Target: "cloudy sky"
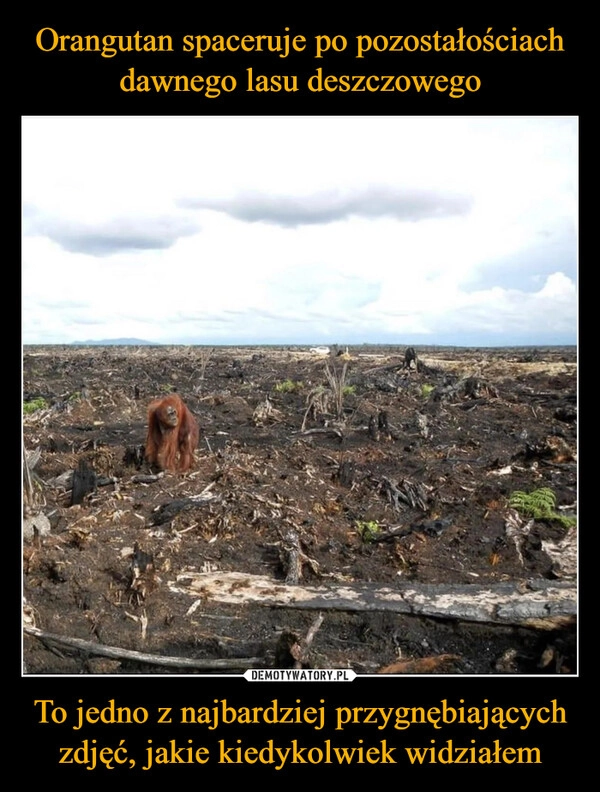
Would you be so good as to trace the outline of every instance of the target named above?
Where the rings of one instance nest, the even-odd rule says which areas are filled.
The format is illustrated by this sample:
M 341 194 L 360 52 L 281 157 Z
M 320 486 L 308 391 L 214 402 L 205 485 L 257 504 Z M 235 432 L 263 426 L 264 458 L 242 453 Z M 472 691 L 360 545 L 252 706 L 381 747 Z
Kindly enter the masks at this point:
M 301 117 L 24 117 L 22 124 L 23 260 L 22 289 L 23 343 L 36 344 L 135 338 L 157 343 L 246 344 L 397 343 L 455 345 L 576 344 L 577 274 L 578 129 L 575 117 Z

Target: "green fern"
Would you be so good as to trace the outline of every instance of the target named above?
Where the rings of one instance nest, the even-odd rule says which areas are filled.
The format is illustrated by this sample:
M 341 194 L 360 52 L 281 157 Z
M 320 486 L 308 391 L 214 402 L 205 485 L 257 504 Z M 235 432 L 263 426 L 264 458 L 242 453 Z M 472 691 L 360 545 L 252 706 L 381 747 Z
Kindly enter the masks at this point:
M 556 497 L 554 492 L 548 488 L 541 488 L 530 493 L 520 491 L 516 491 L 512 493 L 509 499 L 509 505 L 524 516 L 528 516 L 537 519 L 547 516 L 554 511 L 556 504 Z
M 552 489 L 548 488 L 541 488 L 528 493 L 521 491 L 516 491 L 511 494 L 509 498 L 509 506 L 513 508 L 517 511 L 524 517 L 529 517 L 535 519 L 549 519 L 556 520 L 566 527 L 576 524 L 576 518 L 563 516 L 556 512 L 556 496 Z

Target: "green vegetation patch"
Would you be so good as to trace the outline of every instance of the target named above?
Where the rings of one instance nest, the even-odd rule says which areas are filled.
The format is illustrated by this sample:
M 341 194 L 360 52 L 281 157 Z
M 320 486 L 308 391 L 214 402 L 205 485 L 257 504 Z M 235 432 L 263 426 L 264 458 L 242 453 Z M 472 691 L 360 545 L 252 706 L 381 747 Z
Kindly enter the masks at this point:
M 373 542 L 381 531 L 381 528 L 377 521 L 356 521 L 355 525 L 358 533 L 363 541 L 363 542 L 368 543 Z
M 42 409 L 46 409 L 48 405 L 47 401 L 42 397 L 37 398 L 23 403 L 23 414 L 26 415 L 31 414 Z
M 536 519 L 549 519 L 558 521 L 562 526 L 569 527 L 575 525 L 577 521 L 575 517 L 564 516 L 556 512 L 556 496 L 553 490 L 549 488 L 541 488 L 528 493 L 521 491 L 516 491 L 511 494 L 509 498 L 509 506 L 518 511 L 521 516 Z
M 303 382 L 299 381 L 294 381 L 290 379 L 287 379 L 274 385 L 274 391 L 277 393 L 293 393 L 301 390 L 304 386 Z

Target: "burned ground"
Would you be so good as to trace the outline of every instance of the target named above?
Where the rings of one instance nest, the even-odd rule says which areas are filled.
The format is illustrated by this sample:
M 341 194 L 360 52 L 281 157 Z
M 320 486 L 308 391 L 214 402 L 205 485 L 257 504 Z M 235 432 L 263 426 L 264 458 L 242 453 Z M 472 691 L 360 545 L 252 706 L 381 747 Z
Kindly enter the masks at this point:
M 574 348 L 520 349 L 416 348 L 417 360 L 405 362 L 405 348 L 358 347 L 334 358 L 294 348 L 108 347 L 47 347 L 24 349 L 24 445 L 31 474 L 25 488 L 24 546 L 24 666 L 27 674 L 202 673 L 244 670 L 248 667 L 350 668 L 359 673 L 576 674 L 575 573 L 577 467 L 576 353 Z M 201 438 L 192 472 L 154 476 L 143 459 L 147 403 L 176 389 L 200 422 Z M 502 593 L 504 583 L 522 594 L 538 592 L 544 618 L 519 610 L 519 600 L 506 618 L 497 617 L 503 606 L 492 605 L 489 619 L 474 614 L 483 592 Z M 509 506 L 511 495 L 541 491 L 555 500 L 553 509 L 537 518 Z M 408 590 L 413 598 L 408 606 L 381 605 L 381 597 L 409 602 Z M 73 470 L 84 485 L 81 497 L 73 497 Z M 444 608 L 416 606 L 432 594 Z M 320 594 L 313 604 L 302 599 L 306 591 Z M 556 587 L 560 602 L 544 601 Z M 294 601 L 284 598 L 287 590 L 300 592 Z M 455 605 L 462 596 L 473 608 Z

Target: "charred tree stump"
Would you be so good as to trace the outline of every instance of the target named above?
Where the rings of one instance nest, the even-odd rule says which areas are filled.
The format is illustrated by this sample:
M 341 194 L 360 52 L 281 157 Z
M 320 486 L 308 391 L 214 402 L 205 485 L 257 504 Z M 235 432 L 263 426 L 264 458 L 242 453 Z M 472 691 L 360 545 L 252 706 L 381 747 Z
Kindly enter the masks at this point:
M 414 363 L 414 367 L 418 372 L 418 358 L 415 349 L 412 347 L 408 347 L 405 352 L 404 361 L 401 369 L 411 369 L 413 363 Z
M 303 554 L 300 547 L 300 541 L 297 532 L 292 529 L 286 531 L 283 537 L 283 546 L 286 556 L 284 560 L 284 564 L 287 568 L 285 583 L 289 585 L 292 584 L 297 584 L 302 576 L 302 562 Z
M 136 470 L 140 470 L 144 463 L 144 445 L 139 445 L 137 446 L 128 446 L 125 450 L 123 461 L 126 466 L 133 466 Z
M 340 464 L 336 477 L 339 484 L 350 489 L 353 483 L 355 472 L 355 464 L 349 461 L 345 461 Z
M 308 564 L 315 574 L 319 573 L 318 563 L 306 555 L 303 551 L 300 544 L 300 539 L 296 530 L 291 528 L 280 534 L 282 541 L 282 564 L 286 571 L 286 576 L 285 581 L 286 585 L 296 585 L 302 577 L 304 564 Z
M 80 459 L 77 469 L 74 471 L 72 482 L 71 506 L 81 504 L 87 495 L 95 491 L 97 484 L 96 474 L 94 470 L 85 459 Z
M 380 438 L 378 427 L 374 416 L 369 417 L 368 432 L 369 438 L 375 442 L 378 442 Z
M 387 438 L 388 440 L 391 439 L 391 432 L 389 428 L 388 421 L 388 416 L 386 411 L 380 411 L 378 414 L 378 428 L 381 434 Z

